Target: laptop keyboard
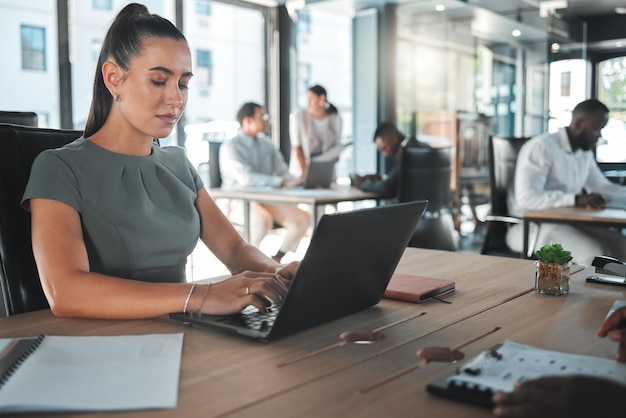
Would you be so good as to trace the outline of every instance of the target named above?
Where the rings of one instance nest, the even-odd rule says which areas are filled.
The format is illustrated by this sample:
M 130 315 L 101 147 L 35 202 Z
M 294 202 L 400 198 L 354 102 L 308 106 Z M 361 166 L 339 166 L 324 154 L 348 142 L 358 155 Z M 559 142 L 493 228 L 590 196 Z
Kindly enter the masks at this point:
M 260 331 L 270 329 L 273 325 L 279 311 L 278 305 L 272 305 L 267 308 L 267 312 L 263 313 L 253 306 L 248 306 L 237 315 L 228 316 L 221 319 L 220 322 L 238 326 L 243 325 L 251 329 L 258 330 Z

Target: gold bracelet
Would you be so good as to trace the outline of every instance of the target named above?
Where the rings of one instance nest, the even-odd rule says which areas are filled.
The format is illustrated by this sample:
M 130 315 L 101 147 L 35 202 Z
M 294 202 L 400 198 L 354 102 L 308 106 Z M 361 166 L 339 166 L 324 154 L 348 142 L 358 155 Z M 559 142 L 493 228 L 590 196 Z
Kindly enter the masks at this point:
M 196 282 L 193 282 L 189 292 L 185 301 L 184 306 L 183 313 L 186 313 L 187 311 L 187 307 L 190 300 L 192 294 L 196 285 Z
M 196 312 L 201 314 L 201 309 L 203 306 L 207 296 L 208 292 L 211 287 L 213 283 L 210 282 L 206 288 L 204 294 L 202 301 Z

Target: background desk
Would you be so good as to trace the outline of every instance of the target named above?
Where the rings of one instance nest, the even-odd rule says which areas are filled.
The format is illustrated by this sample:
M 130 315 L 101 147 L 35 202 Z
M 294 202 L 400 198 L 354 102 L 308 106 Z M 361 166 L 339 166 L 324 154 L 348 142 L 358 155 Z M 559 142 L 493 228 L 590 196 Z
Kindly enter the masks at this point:
M 243 218 L 244 226 L 244 239 L 249 240 L 249 226 L 250 202 L 253 201 L 264 203 L 279 204 L 309 204 L 313 228 L 319 218 L 318 207 L 328 204 L 335 204 L 341 202 L 377 199 L 377 195 L 373 193 L 364 192 L 350 186 L 338 185 L 334 185 L 328 189 L 279 188 L 250 188 L 234 190 L 225 190 L 220 188 L 210 189 L 209 193 L 214 199 L 219 198 L 238 199 L 243 201 L 244 209 L 244 214 Z
M 534 263 L 524 260 L 410 248 L 405 253 L 398 268 L 402 272 L 457 280 L 457 291 L 446 298 L 451 304 L 436 302 L 421 304 L 384 300 L 375 307 L 292 336 L 269 343 L 261 343 L 205 329 L 189 327 L 165 318 L 130 321 L 67 319 L 56 318 L 47 310 L 0 319 L 0 338 L 40 334 L 103 335 L 185 332 L 178 407 L 173 410 L 126 412 L 114 416 L 148 417 L 193 416 L 254 417 L 265 416 L 288 417 L 321 417 L 440 416 L 489 417 L 490 411 L 427 395 L 425 384 L 452 372 L 458 365 L 433 363 L 365 394 L 357 392 L 363 386 L 417 361 L 416 349 L 433 345 L 451 347 L 499 325 L 501 330 L 462 349 L 468 358 L 509 337 L 520 343 L 535 344 L 547 348 L 614 358 L 617 345 L 594 337 L 594 333 L 614 300 L 626 298 L 625 292 L 619 287 L 583 284 L 584 274 L 575 273 L 570 296 L 562 297 L 536 295 L 532 290 L 534 279 Z M 381 341 L 367 345 L 349 345 L 332 349 L 283 367 L 278 364 L 336 343 L 340 333 L 347 330 L 371 330 L 422 312 L 427 314 L 384 330 Z M 112 416 L 105 414 L 77 414 L 72 416 Z
M 556 208 L 534 211 L 528 211 L 523 214 L 523 250 L 520 256 L 523 258 L 527 256 L 529 245 L 529 225 L 531 222 L 540 223 L 544 222 L 555 223 L 578 224 L 583 224 L 609 227 L 613 226 L 621 228 L 626 227 L 626 210 L 618 209 L 610 209 L 596 210 L 581 208 L 569 208 Z

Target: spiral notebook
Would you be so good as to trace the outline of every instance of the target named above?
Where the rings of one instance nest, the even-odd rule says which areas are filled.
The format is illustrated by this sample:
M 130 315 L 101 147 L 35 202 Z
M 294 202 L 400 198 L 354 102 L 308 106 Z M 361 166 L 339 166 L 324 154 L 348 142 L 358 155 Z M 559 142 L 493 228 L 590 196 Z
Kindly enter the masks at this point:
M 562 375 L 583 374 L 611 379 L 626 385 L 626 364 L 617 362 L 612 359 L 547 350 L 506 340 L 503 344 L 499 344 L 483 352 L 458 368 L 456 373 L 433 382 L 427 385 L 427 391 L 432 394 L 460 401 L 487 407 L 494 407 L 491 399 L 494 393 L 512 391 L 515 384 L 522 381 L 549 375 L 557 376 Z
M 160 334 L 109 336 L 44 336 L 8 339 L 0 339 L 0 414 L 23 412 L 104 411 L 170 408 L 176 407 L 183 335 L 179 334 Z

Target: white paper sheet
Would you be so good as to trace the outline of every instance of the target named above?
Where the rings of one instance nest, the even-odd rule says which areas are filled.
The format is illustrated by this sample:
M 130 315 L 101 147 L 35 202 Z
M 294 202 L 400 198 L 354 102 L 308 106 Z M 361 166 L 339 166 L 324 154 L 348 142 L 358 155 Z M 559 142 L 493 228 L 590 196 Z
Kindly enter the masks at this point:
M 497 351 L 499 358 L 488 351 L 482 353 L 462 367 L 459 374 L 449 377 L 447 382 L 452 382 L 470 387 L 489 388 L 496 392 L 502 391 L 507 392 L 512 391 L 515 384 L 521 381 L 549 375 L 560 375 L 583 374 L 607 378 L 626 384 L 626 364 L 616 362 L 615 360 L 582 355 L 578 355 L 541 349 L 531 346 L 520 344 L 506 340 Z M 479 373 L 474 375 L 463 372 L 469 368 Z
M 0 412 L 23 411 L 99 411 L 173 408 L 177 405 L 178 386 L 182 351 L 183 333 L 175 334 L 159 334 L 112 336 L 46 336 L 42 343 L 26 360 L 0 389 Z M 0 346 L 11 339 L 0 339 Z

